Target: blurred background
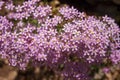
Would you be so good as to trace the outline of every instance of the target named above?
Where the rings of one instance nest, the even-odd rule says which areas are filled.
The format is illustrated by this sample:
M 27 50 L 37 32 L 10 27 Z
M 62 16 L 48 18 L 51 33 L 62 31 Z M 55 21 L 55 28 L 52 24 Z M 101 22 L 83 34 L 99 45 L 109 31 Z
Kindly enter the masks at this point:
M 117 24 L 120 26 L 120 0 L 41 0 L 43 4 L 44 3 L 47 3 L 52 6 L 55 7 L 57 7 L 65 5 L 73 6 L 73 7 L 78 9 L 78 10 L 82 12 L 86 12 L 88 15 L 92 15 L 101 16 L 108 15 L 110 17 L 114 18 Z M 34 68 L 30 66 L 26 71 L 21 71 L 13 67 L 11 67 L 9 66 L 7 61 L 5 60 L 0 59 L 0 80 L 62 80 L 64 79 L 60 76 L 55 74 L 54 73 L 53 71 L 46 68 L 47 67 L 43 67 L 39 68 L 39 67 Z M 92 72 L 93 72 L 90 76 L 94 78 L 91 80 L 120 80 L 120 66 L 116 65 L 112 65 L 108 64 L 106 68 L 98 67 L 94 68 Z M 17 2 L 18 0 L 12 0 Z M 8 0 L 4 0 L 2 1 L 6 1 Z M 19 0 L 21 1 L 23 1 L 24 0 Z

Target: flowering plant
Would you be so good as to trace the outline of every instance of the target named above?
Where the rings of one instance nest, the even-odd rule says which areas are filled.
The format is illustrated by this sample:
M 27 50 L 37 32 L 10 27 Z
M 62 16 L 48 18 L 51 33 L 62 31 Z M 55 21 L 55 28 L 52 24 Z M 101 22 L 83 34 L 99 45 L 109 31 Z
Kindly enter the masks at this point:
M 72 6 L 71 8 L 67 6 L 59 8 L 54 11 L 49 5 L 39 5 L 40 0 L 28 0 L 30 1 L 26 1 L 19 5 L 15 5 L 12 1 L 8 2 L 0 1 L 0 10 L 5 9 L 6 13 L 7 14 L 0 15 L 0 52 L 1 58 L 7 59 L 9 63 L 11 66 L 15 66 L 21 69 L 21 70 L 25 70 L 28 64 L 31 63 L 32 66 L 40 66 L 44 65 L 47 66 L 52 69 L 57 73 L 57 72 L 64 76 L 66 79 L 75 80 L 86 80 L 89 78 L 85 75 L 87 74 L 90 67 L 94 64 L 98 64 L 102 63 L 104 59 L 110 60 L 112 62 L 116 64 L 119 64 L 120 60 L 120 38 L 119 40 L 120 34 L 120 30 L 118 26 L 112 18 L 105 16 L 101 17 L 91 16 L 86 15 L 84 12 L 80 12 Z

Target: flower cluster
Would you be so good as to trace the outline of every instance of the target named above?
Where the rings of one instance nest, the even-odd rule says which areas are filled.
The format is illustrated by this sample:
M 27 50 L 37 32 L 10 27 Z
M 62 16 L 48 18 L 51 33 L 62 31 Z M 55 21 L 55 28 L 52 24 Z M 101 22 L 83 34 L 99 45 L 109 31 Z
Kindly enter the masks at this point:
M 86 80 L 88 79 L 85 75 L 92 64 L 96 63 L 98 64 L 104 60 L 106 58 L 116 63 L 120 63 L 120 49 L 119 51 L 120 43 L 119 35 L 120 30 L 118 26 L 112 18 L 105 16 L 104 17 L 88 16 L 84 13 L 79 11 L 73 7 L 71 8 L 67 6 L 63 7 L 58 10 L 57 10 L 56 14 L 52 11 L 52 7 L 48 6 L 39 5 L 39 0 L 28 0 L 30 1 L 26 1 L 19 5 L 13 5 L 13 2 L 7 2 L 0 1 L 0 6 L 1 8 L 3 4 L 5 8 L 9 13 L 7 15 L 1 16 L 0 17 L 0 53 L 1 57 L 7 59 L 10 65 L 13 66 L 19 67 L 21 69 L 26 69 L 27 66 L 30 62 L 33 66 L 37 65 L 42 66 L 40 65 L 45 65 L 59 72 L 68 79 L 73 80 Z

